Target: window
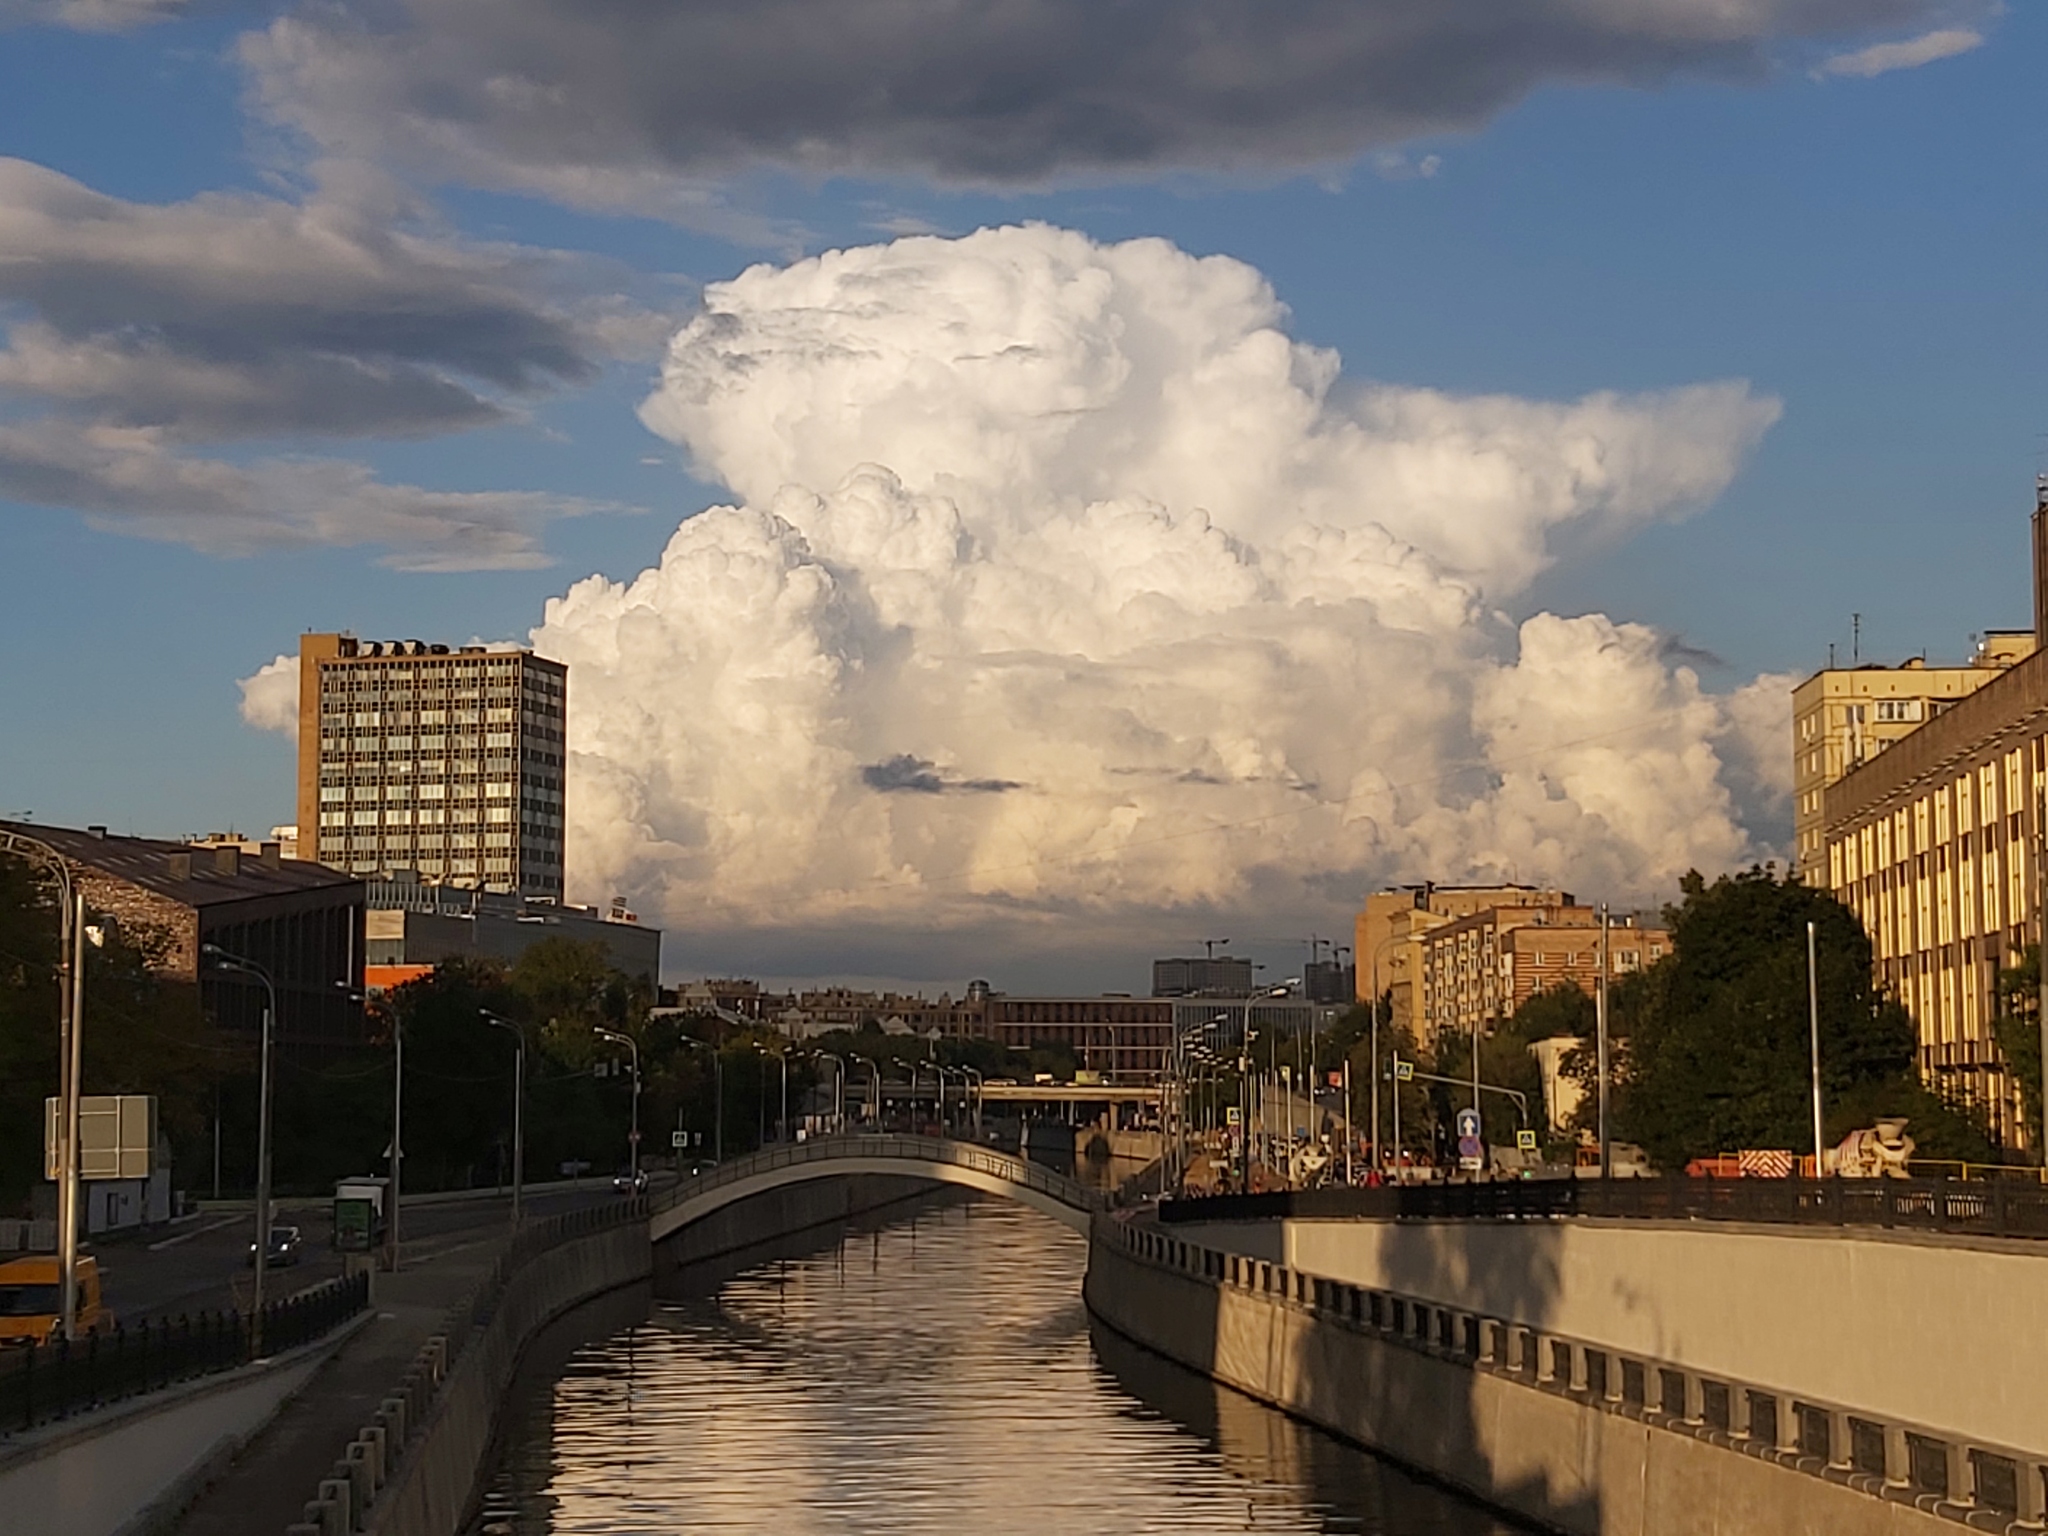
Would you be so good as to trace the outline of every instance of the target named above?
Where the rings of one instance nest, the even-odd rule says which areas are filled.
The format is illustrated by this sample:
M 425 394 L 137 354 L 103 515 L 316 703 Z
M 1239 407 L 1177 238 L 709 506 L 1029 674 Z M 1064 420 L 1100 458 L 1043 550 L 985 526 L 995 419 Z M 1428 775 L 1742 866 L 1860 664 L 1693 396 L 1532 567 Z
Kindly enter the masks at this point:
M 1919 721 L 1922 716 L 1922 701 L 1915 699 L 1889 699 L 1876 701 L 1876 720 L 1881 723 L 1902 723 Z

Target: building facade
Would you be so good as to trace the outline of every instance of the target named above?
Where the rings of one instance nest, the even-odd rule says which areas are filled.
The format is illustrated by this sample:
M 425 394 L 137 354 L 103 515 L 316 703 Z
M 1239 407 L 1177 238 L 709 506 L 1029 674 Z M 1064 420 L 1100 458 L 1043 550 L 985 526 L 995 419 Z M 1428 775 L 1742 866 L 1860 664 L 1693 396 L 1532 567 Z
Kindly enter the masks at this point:
M 1874 757 L 1868 758 L 1823 792 L 1823 867 L 1827 887 L 1859 916 L 1873 946 L 1877 982 L 1908 1009 L 1917 1024 L 1921 1075 L 1938 1093 L 1981 1110 L 2003 1145 L 2024 1148 L 2039 1143 L 1992 1030 L 2001 1008 L 1996 977 L 2042 934 L 2044 797 L 2048 797 L 2048 653 L 2037 647 Z M 2036 635 L 2048 633 L 2048 483 L 2037 492 L 2034 526 Z
M 429 966 L 450 958 L 480 958 L 512 963 L 536 943 L 555 938 L 603 945 L 614 969 L 657 987 L 660 971 L 661 930 L 641 925 L 621 904 L 608 911 L 428 881 L 406 871 L 366 882 L 366 953 L 372 966 Z
M 1427 1035 L 1493 1030 L 1534 994 L 1565 983 L 1592 993 L 1601 974 L 1599 911 L 1580 905 L 1494 907 L 1435 926 L 1421 937 L 1422 1016 Z M 1610 918 L 1607 943 L 1609 979 L 1649 966 L 1671 951 L 1669 931 L 1631 914 Z
M 1355 922 L 1354 966 L 1357 1001 L 1368 1002 L 1376 993 L 1390 997 L 1392 1023 L 1418 1028 L 1423 1017 L 1419 992 L 1424 956 L 1423 939 L 1435 927 L 1497 907 L 1569 906 L 1574 901 L 1570 893 L 1514 883 L 1486 885 L 1443 885 L 1427 883 L 1386 889 L 1369 894 Z
M 306 634 L 301 639 L 297 826 L 303 848 L 331 867 L 362 876 L 410 869 L 430 880 L 557 900 L 563 896 L 563 830 L 567 668 L 527 651 L 473 646 L 453 648 L 414 641 L 362 642 L 347 634 Z
M 63 857 L 92 912 L 109 916 L 148 954 L 158 975 L 198 987 L 201 1008 L 222 1028 L 253 1036 L 259 1033 L 266 996 L 261 986 L 202 963 L 202 947 L 209 944 L 261 966 L 271 977 L 278 998 L 273 1037 L 286 1050 L 319 1052 L 356 1046 L 366 1037 L 359 996 L 364 982 L 364 888 L 361 882 L 316 863 L 286 859 L 275 842 L 261 844 L 253 858 L 236 846 L 204 846 L 108 834 L 105 828 L 70 829 L 6 822 L 7 829 L 41 841 Z
M 1245 996 L 1253 990 L 1254 966 L 1250 960 L 1229 956 L 1162 958 L 1153 962 L 1152 994 L 1156 997 L 1183 996 Z
M 1822 669 L 1797 686 L 1793 694 L 1794 829 L 1796 869 L 1807 884 L 1827 885 L 1823 805 L 1825 789 L 2033 652 L 2034 636 L 2027 631 L 1995 631 L 1984 636 L 1969 665 L 1930 667 L 1919 657 L 1894 667 L 1874 665 Z

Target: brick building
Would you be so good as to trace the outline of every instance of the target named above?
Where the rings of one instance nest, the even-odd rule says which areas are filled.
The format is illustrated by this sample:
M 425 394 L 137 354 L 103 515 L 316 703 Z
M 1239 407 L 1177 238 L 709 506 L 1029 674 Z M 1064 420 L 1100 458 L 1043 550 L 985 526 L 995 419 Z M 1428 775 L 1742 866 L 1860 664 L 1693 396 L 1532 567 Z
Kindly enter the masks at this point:
M 109 835 L 104 828 L 70 829 L 18 823 L 0 825 L 52 847 L 66 861 L 91 911 L 112 917 L 131 940 L 151 955 L 158 975 L 199 985 L 202 1008 L 224 1028 L 254 1034 L 261 1027 L 262 987 L 200 965 L 200 946 L 210 943 L 267 968 L 275 984 L 278 1006 L 274 1037 L 284 1049 L 327 1050 L 360 1043 L 364 1032 L 360 1002 L 365 957 L 363 883 L 315 863 L 283 858 L 277 843 L 263 843 L 253 858 L 234 845 L 199 847 L 177 842 Z
M 1564 983 L 1591 993 L 1600 975 L 1599 911 L 1582 905 L 1494 906 L 1432 928 L 1419 936 L 1422 1020 L 1428 1034 L 1469 1033 L 1476 1027 L 1490 1031 L 1536 993 Z M 1670 933 L 1630 915 L 1609 920 L 1609 974 L 1611 978 L 1648 966 L 1671 951 Z

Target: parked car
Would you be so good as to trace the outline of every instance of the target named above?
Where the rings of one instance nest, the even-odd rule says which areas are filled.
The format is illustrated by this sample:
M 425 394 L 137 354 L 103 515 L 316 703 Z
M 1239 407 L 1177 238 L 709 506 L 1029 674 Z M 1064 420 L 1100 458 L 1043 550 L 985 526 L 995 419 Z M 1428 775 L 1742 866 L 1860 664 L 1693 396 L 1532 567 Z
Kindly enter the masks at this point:
M 612 1179 L 612 1187 L 615 1192 L 625 1194 L 637 1194 L 644 1193 L 648 1186 L 648 1177 L 644 1170 L 627 1168 L 619 1171 Z
M 56 1255 L 30 1255 L 0 1264 L 0 1345 L 33 1345 L 50 1342 L 61 1323 L 60 1267 Z M 83 1334 L 111 1329 L 112 1318 L 102 1305 L 99 1273 L 96 1258 L 82 1254 L 77 1261 L 78 1306 L 76 1323 Z
M 279 1267 L 296 1264 L 300 1261 L 302 1242 L 300 1228 L 294 1225 L 273 1225 L 270 1229 L 266 1257 L 267 1267 Z M 248 1261 L 253 1267 L 256 1255 L 256 1245 L 252 1240 L 248 1249 Z

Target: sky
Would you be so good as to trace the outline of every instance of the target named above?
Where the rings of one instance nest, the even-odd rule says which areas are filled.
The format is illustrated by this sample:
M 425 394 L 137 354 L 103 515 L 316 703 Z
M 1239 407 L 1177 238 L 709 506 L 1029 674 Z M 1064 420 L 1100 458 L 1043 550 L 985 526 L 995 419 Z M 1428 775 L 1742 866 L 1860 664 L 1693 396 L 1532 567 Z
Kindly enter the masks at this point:
M 1227 935 L 1283 978 L 1385 881 L 1523 878 L 1626 905 L 1668 900 L 1680 873 L 1780 857 L 1789 839 L 1787 688 L 1860 635 L 1865 658 L 1964 657 L 1979 631 L 2030 622 L 2024 526 L 2048 447 L 2041 352 L 2047 175 L 2031 61 L 2048 55 L 2040 9 L 1942 0 L 1459 0 L 1423 9 L 1387 1 L 900 1 L 387 0 L 276 7 L 172 0 L 0 0 L 0 519 L 9 581 L 0 612 L 0 812 L 166 837 L 291 819 L 293 743 L 276 727 L 299 632 L 528 642 L 571 664 L 570 895 L 625 895 L 665 929 L 668 972 L 1141 990 L 1146 960 Z

